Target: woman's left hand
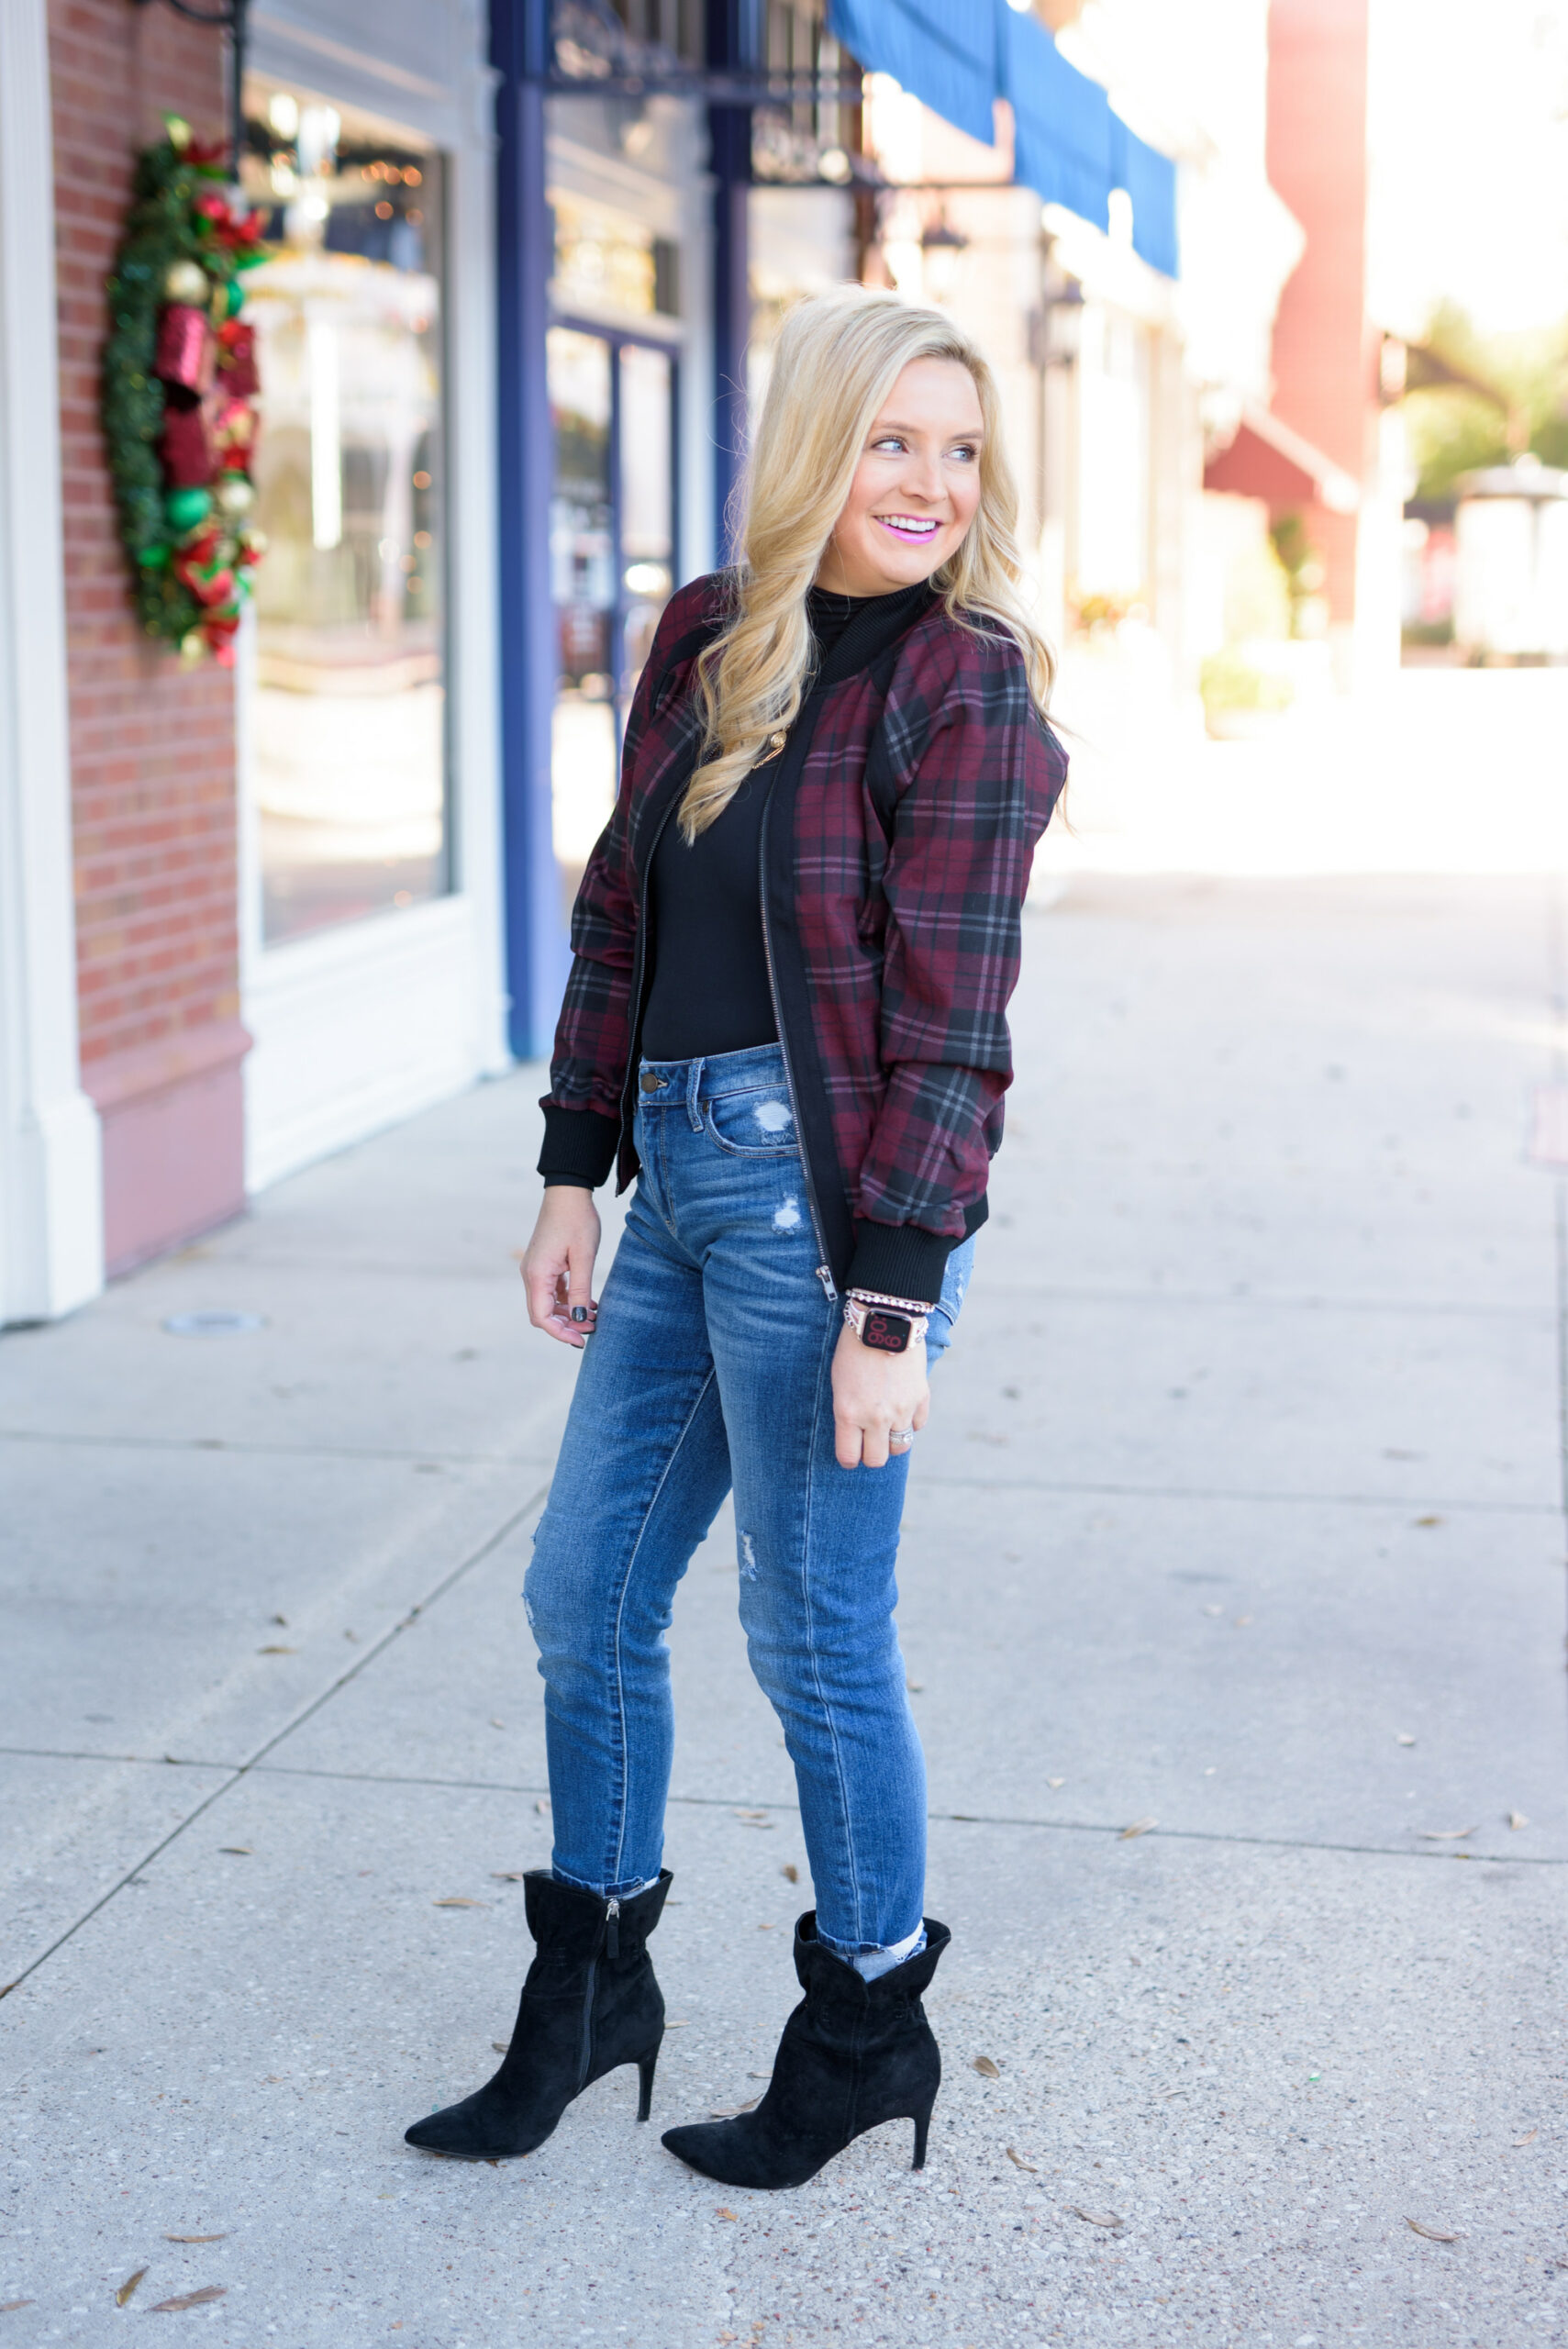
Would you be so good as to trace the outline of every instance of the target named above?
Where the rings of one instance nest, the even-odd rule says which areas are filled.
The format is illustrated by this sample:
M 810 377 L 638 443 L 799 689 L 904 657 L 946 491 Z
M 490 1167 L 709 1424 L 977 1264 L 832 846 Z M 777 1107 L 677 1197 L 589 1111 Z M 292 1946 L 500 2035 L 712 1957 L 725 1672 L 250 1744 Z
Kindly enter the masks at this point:
M 889 1446 L 892 1431 L 920 1431 L 929 1417 L 929 1396 L 924 1340 L 916 1341 L 903 1353 L 888 1354 L 865 1347 L 851 1328 L 845 1326 L 840 1335 L 833 1361 L 832 1378 L 837 1459 L 840 1467 L 879 1467 L 907 1453 L 908 1444 Z

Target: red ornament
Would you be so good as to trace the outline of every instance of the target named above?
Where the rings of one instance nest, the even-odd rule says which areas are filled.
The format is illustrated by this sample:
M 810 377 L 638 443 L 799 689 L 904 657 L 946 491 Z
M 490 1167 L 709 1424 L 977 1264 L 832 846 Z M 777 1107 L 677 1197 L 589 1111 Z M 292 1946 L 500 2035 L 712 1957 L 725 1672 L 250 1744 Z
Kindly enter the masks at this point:
M 167 406 L 159 447 L 167 488 L 206 487 L 211 480 L 216 458 L 206 412 L 201 405 L 185 407 Z
M 216 340 L 206 314 L 190 305 L 170 303 L 161 314 L 152 373 L 168 386 L 200 399 L 212 386 L 217 357 Z
M 250 325 L 231 318 L 219 329 L 217 360 L 220 389 L 232 400 L 246 400 L 255 395 L 260 387 L 256 360 L 254 328 Z

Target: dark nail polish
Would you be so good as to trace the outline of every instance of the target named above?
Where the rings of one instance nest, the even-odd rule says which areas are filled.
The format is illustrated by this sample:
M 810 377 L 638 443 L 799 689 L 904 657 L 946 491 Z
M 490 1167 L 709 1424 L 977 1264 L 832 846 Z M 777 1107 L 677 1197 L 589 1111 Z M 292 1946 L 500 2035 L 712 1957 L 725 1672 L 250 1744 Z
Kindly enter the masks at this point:
M 585 1323 L 589 1318 L 588 1309 L 583 1306 L 571 1308 L 571 1318 L 573 1322 L 579 1324 Z

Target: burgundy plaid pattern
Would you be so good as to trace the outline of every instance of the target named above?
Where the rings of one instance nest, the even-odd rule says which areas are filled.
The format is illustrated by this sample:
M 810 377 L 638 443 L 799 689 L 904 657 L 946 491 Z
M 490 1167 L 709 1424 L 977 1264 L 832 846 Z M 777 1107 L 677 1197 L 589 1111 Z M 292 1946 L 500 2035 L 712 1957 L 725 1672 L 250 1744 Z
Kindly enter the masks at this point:
M 1019 974 L 1021 914 L 1034 851 L 1066 778 L 1066 754 L 1033 707 L 1021 654 L 1008 639 L 960 627 L 934 606 L 882 658 L 825 690 L 793 791 L 784 936 L 774 941 L 804 987 L 780 986 L 783 1040 L 793 1066 L 819 1079 L 834 1165 L 811 1165 L 819 1190 L 835 1184 L 855 1219 L 959 1240 L 983 1218 L 989 1160 L 998 1147 L 1012 1063 L 1006 1008 Z M 560 1021 L 547 1104 L 619 1119 L 638 1007 L 631 1002 L 643 882 L 657 831 L 693 767 L 700 730 L 691 695 L 695 659 L 724 616 L 726 583 L 722 573 L 692 583 L 667 606 L 629 717 L 618 801 L 582 882 L 571 928 L 574 959 Z M 797 1035 L 792 1016 L 799 1000 L 811 1035 Z M 801 1103 L 808 1149 L 814 1104 Z

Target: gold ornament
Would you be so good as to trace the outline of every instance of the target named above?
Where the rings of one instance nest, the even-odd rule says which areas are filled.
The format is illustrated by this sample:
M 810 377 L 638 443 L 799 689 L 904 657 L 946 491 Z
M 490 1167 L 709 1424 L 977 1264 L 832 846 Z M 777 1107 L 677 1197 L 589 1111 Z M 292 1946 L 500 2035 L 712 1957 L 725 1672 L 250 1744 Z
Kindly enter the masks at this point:
M 251 484 L 240 473 L 228 473 L 222 477 L 216 488 L 216 501 L 221 512 L 230 518 L 237 519 L 248 513 L 254 502 L 255 494 Z
M 211 288 L 207 273 L 198 262 L 184 257 L 171 263 L 164 274 L 161 290 L 163 298 L 168 302 L 203 308 L 208 303 Z

